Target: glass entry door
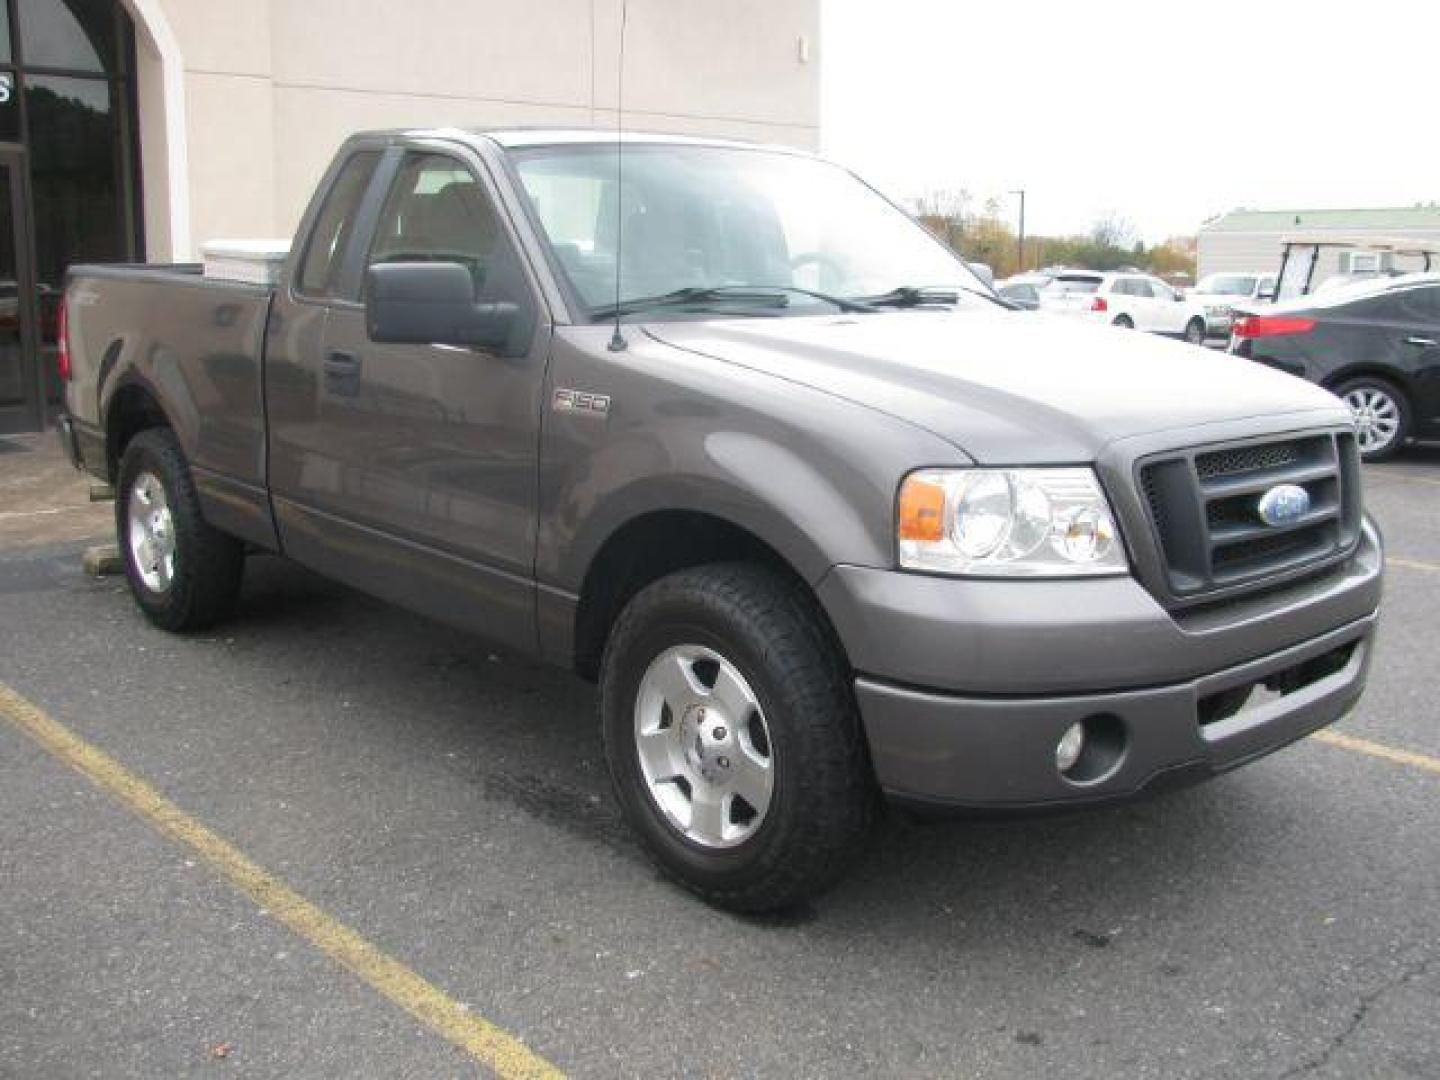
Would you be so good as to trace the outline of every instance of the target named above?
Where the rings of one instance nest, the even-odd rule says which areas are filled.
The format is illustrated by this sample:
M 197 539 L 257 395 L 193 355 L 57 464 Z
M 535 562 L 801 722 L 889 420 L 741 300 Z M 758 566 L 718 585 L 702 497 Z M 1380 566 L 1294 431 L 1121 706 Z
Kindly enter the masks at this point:
M 25 220 L 21 186 L 23 182 L 22 157 L 20 151 L 0 149 L 0 433 L 39 429 L 44 421 L 46 385 L 38 365 L 33 281 L 23 229 Z

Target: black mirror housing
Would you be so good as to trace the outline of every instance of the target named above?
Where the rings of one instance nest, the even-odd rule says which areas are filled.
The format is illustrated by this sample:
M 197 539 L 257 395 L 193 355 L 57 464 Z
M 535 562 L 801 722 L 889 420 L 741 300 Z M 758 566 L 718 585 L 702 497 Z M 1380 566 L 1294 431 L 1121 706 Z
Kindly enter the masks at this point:
M 468 268 L 454 261 L 377 263 L 369 267 L 366 277 L 365 302 L 367 330 L 372 342 L 400 344 L 442 344 L 500 349 L 509 341 L 520 314 L 518 305 L 504 301 L 476 302 L 474 280 Z

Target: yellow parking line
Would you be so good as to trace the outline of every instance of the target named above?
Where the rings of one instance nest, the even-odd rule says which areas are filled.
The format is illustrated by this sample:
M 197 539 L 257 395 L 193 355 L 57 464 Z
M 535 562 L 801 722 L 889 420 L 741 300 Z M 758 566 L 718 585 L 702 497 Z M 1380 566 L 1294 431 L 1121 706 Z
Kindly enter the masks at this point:
M 1394 566 L 1411 569 L 1434 572 L 1440 572 L 1440 564 L 1417 560 L 1406 559 L 1387 556 L 1385 561 L 1387 566 Z
M 193 819 L 119 763 L 72 732 L 0 682 L 0 713 L 44 750 L 88 778 L 166 836 L 198 853 L 283 925 L 366 982 L 371 987 L 501 1077 L 560 1078 L 563 1074 L 509 1033 L 472 1012 L 406 966 L 386 954 L 297 893 L 220 836 Z
M 1420 753 L 1393 747 L 1336 731 L 1326 729 L 1313 734 L 1311 738 L 1328 745 L 1440 775 L 1440 760 Z

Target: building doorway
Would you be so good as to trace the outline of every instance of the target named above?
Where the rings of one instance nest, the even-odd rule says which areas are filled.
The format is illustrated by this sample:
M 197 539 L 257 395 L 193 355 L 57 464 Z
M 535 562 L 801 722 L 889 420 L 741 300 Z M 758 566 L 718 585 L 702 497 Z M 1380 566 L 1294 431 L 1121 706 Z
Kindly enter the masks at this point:
M 55 362 L 58 311 L 66 266 L 87 261 L 133 261 L 142 250 L 135 132 L 134 27 L 119 0 L 0 0 L 0 433 L 41 429 L 59 403 L 60 388 Z
M 23 156 L 20 152 L 0 150 L 0 426 L 0 434 L 7 430 L 36 430 L 45 419 L 40 405 L 44 391 L 30 358 L 37 353 L 33 320 L 25 312 L 22 299 L 33 287 L 33 278 L 28 265 L 29 245 L 23 232 L 26 215 L 23 195 Z

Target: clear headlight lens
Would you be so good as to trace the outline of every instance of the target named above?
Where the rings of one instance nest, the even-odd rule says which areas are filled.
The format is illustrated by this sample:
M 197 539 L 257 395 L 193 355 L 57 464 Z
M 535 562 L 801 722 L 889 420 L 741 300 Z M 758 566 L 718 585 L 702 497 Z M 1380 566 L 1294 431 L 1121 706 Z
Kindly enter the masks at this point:
M 1126 573 L 1127 563 L 1111 510 L 1091 468 L 1038 468 L 992 469 L 925 469 L 907 476 L 900 491 L 898 531 L 900 563 L 904 568 L 976 576 L 1075 576 Z

